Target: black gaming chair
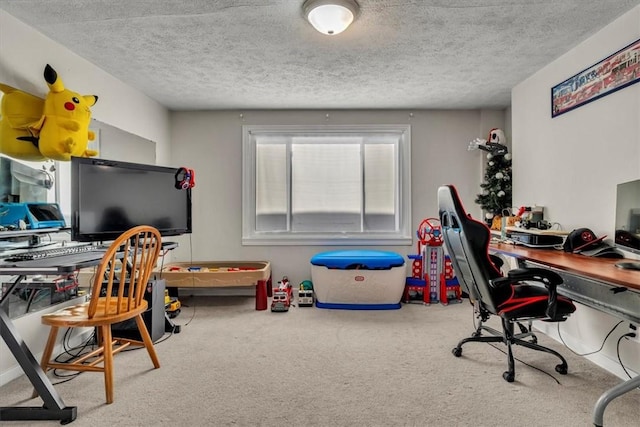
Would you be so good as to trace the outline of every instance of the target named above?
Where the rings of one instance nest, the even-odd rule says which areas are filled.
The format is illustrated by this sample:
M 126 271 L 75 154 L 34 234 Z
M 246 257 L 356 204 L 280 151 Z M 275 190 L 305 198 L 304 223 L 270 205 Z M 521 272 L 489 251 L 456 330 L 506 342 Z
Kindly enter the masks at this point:
M 439 188 L 438 193 L 439 216 L 442 226 L 445 245 L 462 290 L 468 294 L 480 322 L 477 328 L 470 337 L 461 340 L 451 352 L 457 357 L 462 356 L 462 345 L 468 342 L 503 342 L 508 348 L 508 371 L 503 373 L 503 378 L 509 382 L 514 382 L 515 372 L 512 345 L 519 345 L 552 354 L 559 358 L 562 363 L 556 366 L 554 370 L 563 375 L 567 373 L 567 364 L 562 355 L 555 351 L 537 344 L 537 339 L 531 330 L 531 319 L 555 322 L 563 321 L 576 310 L 574 304 L 568 299 L 557 295 L 556 287 L 562 283 L 562 278 L 553 271 L 541 268 L 522 268 L 510 270 L 504 277 L 488 252 L 491 235 L 489 228 L 483 223 L 472 219 L 465 211 L 454 186 L 447 185 Z M 502 331 L 500 332 L 483 324 L 493 315 L 499 316 L 502 321 Z M 514 334 L 514 328 L 517 324 L 520 333 Z M 489 332 L 491 335 L 482 336 L 483 331 Z

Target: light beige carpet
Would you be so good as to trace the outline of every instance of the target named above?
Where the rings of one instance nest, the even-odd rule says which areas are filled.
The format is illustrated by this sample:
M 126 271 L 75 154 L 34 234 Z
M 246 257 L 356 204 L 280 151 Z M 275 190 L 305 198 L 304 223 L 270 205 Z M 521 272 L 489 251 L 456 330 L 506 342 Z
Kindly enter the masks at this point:
M 466 300 L 461 304 L 423 306 L 409 303 L 398 310 L 356 311 L 293 307 L 286 313 L 255 311 L 252 297 L 198 297 L 181 300 L 185 306 L 175 322 L 182 325 L 182 332 L 156 344 L 162 367 L 155 371 L 145 351 L 131 351 L 116 356 L 115 403 L 105 405 L 102 374 L 87 373 L 55 387 L 67 406 L 78 406 L 78 418 L 70 425 L 79 426 L 326 426 L 590 426 L 595 402 L 603 391 L 619 383 L 619 379 L 583 358 L 577 356 L 542 334 L 538 341 L 561 352 L 569 361 L 569 375 L 562 376 L 554 372 L 555 357 L 516 346 L 514 356 L 549 373 L 552 377 L 517 361 L 515 383 L 506 383 L 501 376 L 506 367 L 506 355 L 485 343 L 467 343 L 460 359 L 450 354 L 457 341 L 473 332 L 472 308 Z M 640 391 L 636 390 L 610 403 L 604 415 L 605 427 L 626 427 L 640 425 Z M 40 399 L 30 399 L 31 386 L 24 376 L 0 388 L 0 405 L 41 405 Z M 55 421 L 37 422 L 11 422 L 9 426 L 60 425 Z

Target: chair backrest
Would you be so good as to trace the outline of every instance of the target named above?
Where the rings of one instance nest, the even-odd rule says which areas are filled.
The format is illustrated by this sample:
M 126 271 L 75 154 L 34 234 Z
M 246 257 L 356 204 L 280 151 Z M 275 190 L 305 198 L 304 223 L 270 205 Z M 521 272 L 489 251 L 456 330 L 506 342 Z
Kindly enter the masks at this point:
M 483 223 L 473 219 L 466 213 L 457 191 L 453 185 L 446 185 L 439 188 L 438 193 L 439 216 L 443 231 L 445 246 L 451 259 L 453 268 L 463 290 L 469 294 L 470 298 L 480 301 L 485 308 L 492 313 L 498 313 L 498 301 L 489 281 L 502 276 L 501 272 L 494 264 L 489 255 L 489 246 L 491 235 L 489 228 Z
M 127 314 L 139 308 L 143 301 L 145 290 L 152 272 L 156 264 L 161 248 L 161 235 L 156 228 L 144 225 L 134 227 L 123 233 L 112 243 L 104 255 L 98 267 L 93 281 L 91 299 L 88 311 L 89 318 L 94 318 L 96 314 L 127 318 Z

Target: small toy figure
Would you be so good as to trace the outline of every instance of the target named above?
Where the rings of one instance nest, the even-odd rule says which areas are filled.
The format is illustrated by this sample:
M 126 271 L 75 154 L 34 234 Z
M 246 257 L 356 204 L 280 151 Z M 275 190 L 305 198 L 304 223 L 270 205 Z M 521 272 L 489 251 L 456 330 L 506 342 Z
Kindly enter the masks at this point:
M 278 288 L 273 290 L 273 294 L 271 308 L 271 312 L 285 312 L 289 310 L 291 304 L 292 294 L 292 287 L 287 276 L 284 276 L 282 280 L 278 282 Z

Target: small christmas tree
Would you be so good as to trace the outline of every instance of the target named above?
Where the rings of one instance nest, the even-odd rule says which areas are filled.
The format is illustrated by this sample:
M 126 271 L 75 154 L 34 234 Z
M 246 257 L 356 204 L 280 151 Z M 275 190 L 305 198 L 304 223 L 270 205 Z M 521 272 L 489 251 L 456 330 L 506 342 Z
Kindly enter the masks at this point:
M 510 209 L 512 205 L 512 182 L 511 177 L 512 165 L 510 153 L 499 155 L 489 153 L 487 156 L 487 165 L 484 176 L 484 182 L 479 185 L 484 191 L 476 197 L 475 202 L 479 204 L 486 213 L 487 219 L 491 219 L 496 215 L 502 215 L 505 209 Z
M 481 206 L 484 211 L 488 223 L 490 224 L 495 216 L 502 216 L 504 211 L 511 208 L 512 204 L 512 164 L 511 157 L 507 150 L 504 132 L 499 129 L 491 129 L 489 136 L 489 141 L 481 140 L 474 141 L 477 148 L 487 151 L 487 165 L 484 176 L 484 182 L 480 184 L 483 193 L 477 195 L 475 202 Z

